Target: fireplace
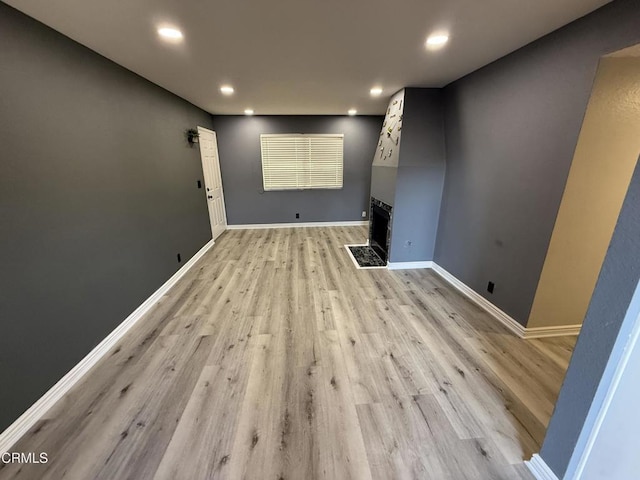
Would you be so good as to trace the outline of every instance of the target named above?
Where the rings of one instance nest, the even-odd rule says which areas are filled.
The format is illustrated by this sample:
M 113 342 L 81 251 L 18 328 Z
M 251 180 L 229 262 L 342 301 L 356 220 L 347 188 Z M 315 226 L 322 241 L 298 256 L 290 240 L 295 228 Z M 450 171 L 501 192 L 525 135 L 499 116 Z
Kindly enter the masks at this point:
M 369 243 L 372 248 L 381 259 L 386 262 L 388 258 L 390 241 L 391 219 L 392 206 L 372 197 L 371 200 L 371 209 L 369 235 Z

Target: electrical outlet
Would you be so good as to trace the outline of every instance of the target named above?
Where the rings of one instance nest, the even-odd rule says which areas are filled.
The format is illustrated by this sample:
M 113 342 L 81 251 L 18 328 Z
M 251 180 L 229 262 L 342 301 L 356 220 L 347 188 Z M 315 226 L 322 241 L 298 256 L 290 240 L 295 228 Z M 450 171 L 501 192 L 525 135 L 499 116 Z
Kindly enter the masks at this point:
M 487 290 L 489 293 L 493 293 L 494 292 L 495 284 L 493 282 L 489 281 L 488 283 Z
M 181 263 L 181 255 L 179 252 L 177 255 L 177 259 L 178 263 Z
M 300 214 L 298 213 L 296 213 L 296 219 L 299 219 L 300 218 Z
M 367 214 L 367 213 L 366 211 L 362 211 L 362 218 L 366 218 Z

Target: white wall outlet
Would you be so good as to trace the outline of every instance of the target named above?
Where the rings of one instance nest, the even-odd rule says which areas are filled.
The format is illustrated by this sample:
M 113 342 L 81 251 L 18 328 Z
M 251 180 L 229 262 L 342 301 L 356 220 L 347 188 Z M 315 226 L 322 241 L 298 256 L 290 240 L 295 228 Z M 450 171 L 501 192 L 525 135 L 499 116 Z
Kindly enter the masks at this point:
M 366 218 L 367 217 L 367 213 L 366 211 L 362 211 L 362 218 Z

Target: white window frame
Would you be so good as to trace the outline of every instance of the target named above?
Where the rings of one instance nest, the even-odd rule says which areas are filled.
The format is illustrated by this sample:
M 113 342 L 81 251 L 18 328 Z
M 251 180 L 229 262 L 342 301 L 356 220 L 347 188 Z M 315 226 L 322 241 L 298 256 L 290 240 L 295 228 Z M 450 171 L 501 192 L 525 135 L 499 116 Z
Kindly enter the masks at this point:
M 312 189 L 343 189 L 344 157 L 344 134 L 260 134 L 263 186 L 265 191 L 301 190 Z

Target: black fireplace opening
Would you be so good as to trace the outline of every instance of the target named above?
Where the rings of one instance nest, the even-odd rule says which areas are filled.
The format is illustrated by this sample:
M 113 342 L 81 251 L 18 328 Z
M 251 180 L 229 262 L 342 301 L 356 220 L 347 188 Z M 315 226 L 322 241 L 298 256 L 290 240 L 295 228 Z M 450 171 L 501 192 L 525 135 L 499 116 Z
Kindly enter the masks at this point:
M 383 208 L 375 204 L 372 205 L 370 235 L 370 245 L 379 257 L 386 262 L 388 257 L 388 235 L 390 216 L 390 212 Z

